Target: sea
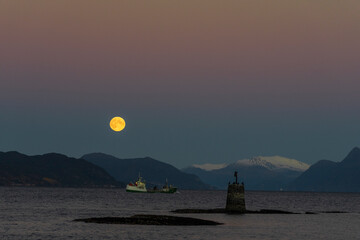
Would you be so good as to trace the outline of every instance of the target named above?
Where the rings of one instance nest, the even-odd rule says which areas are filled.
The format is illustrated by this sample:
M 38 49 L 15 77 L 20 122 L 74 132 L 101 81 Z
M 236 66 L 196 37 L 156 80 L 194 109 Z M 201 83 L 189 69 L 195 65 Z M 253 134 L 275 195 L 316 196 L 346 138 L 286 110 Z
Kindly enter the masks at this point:
M 97 239 L 163 239 L 232 239 L 259 239 L 263 240 L 272 239 L 324 239 L 328 240 L 335 239 L 347 240 L 360 239 L 360 193 L 321 193 L 299 192 L 271 192 L 245 191 L 246 208 L 250 210 L 273 209 L 295 212 L 302 214 L 248 214 L 240 215 L 218 214 L 174 214 L 170 210 L 189 208 L 201 208 L 205 209 L 226 207 L 226 191 L 198 191 L 182 190 L 174 194 L 164 194 L 128 193 L 123 189 L 115 188 L 111 189 L 47 188 L 17 187 L 0 187 L 0 239 Z M 105 224 L 74 222 L 73 219 L 96 217 L 127 217 L 135 214 L 159 214 L 194 217 L 220 222 L 224 225 L 212 226 L 162 226 Z M 318 214 L 304 214 L 311 211 Z

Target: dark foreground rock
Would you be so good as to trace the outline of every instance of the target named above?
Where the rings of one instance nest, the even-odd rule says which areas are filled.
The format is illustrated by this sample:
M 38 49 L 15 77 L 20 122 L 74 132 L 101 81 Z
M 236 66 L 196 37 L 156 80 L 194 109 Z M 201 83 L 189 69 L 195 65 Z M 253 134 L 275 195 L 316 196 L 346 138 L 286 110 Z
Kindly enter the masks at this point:
M 224 213 L 237 214 L 233 212 L 229 212 L 225 209 L 221 208 L 216 208 L 218 209 L 179 209 L 171 211 L 171 212 L 178 213 L 210 213 L 208 214 L 215 213 Z M 243 213 L 238 213 L 241 214 L 285 214 L 298 214 L 298 213 L 280 210 L 268 209 L 262 209 L 260 210 L 245 210 L 245 212 Z
M 217 208 L 215 209 L 179 209 L 171 211 L 171 212 L 175 213 L 186 214 L 203 214 L 201 213 L 210 214 L 218 213 L 235 214 L 300 214 L 302 213 L 272 209 L 251 210 L 247 210 L 243 213 L 229 212 L 225 210 L 227 209 L 221 208 Z M 309 214 L 330 213 L 347 213 L 349 212 L 339 211 L 330 211 L 316 212 L 306 211 L 305 214 Z
M 203 213 L 227 213 L 227 211 L 223 208 L 218 208 L 214 209 L 179 209 L 171 211 L 171 212 L 176 213 L 192 214 Z
M 299 213 L 287 211 L 271 209 L 263 209 L 255 211 L 249 210 L 247 210 L 246 213 L 249 214 L 299 214 Z
M 324 211 L 322 212 L 319 213 L 347 213 L 349 212 L 341 211 Z
M 194 218 L 186 217 L 169 216 L 163 215 L 136 215 L 129 217 L 107 217 L 97 218 L 77 219 L 73 221 L 79 221 L 89 223 L 113 224 L 122 224 L 143 225 L 177 225 L 181 226 L 210 225 L 221 225 L 222 223 L 217 222 L 213 221 Z

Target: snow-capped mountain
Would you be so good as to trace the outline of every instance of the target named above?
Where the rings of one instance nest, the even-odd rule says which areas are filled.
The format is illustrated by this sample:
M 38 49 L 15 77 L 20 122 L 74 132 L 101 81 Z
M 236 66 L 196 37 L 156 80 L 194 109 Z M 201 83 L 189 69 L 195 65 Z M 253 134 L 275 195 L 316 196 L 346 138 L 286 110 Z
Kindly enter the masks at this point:
M 220 189 L 226 189 L 228 182 L 233 180 L 234 171 L 238 172 L 239 179 L 244 182 L 248 190 L 274 190 L 285 189 L 292 181 L 309 168 L 308 164 L 292 159 L 279 156 L 259 156 L 251 158 L 239 160 L 231 164 L 195 164 L 182 170 L 185 172 L 199 176 L 202 181 Z
M 261 166 L 266 168 L 270 170 L 277 170 L 284 169 L 302 172 L 307 170 L 309 167 L 309 165 L 300 161 L 280 156 L 256 156 L 258 157 L 253 157 L 249 159 L 244 159 L 240 160 L 232 164 L 241 166 Z M 201 169 L 206 171 L 219 170 L 225 168 L 231 164 L 224 164 L 226 163 L 216 164 L 207 163 L 205 164 L 194 164 L 190 167 Z
M 277 170 L 284 169 L 302 172 L 306 171 L 309 167 L 309 165 L 307 164 L 294 159 L 291 159 L 279 156 L 259 156 L 248 159 L 239 160 L 234 164 L 238 165 L 249 166 L 261 166 L 266 168 L 270 170 Z

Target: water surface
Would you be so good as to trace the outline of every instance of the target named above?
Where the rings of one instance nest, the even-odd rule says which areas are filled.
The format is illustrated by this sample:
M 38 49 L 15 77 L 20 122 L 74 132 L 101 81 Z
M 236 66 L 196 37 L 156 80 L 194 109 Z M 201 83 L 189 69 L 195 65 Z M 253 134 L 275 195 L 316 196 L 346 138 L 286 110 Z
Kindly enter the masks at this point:
M 11 188 L 4 187 L 0 189 L 0 239 L 7 239 L 347 239 L 360 239 L 360 193 L 323 193 L 289 192 L 246 192 L 246 202 L 247 208 L 252 210 L 267 209 L 277 209 L 302 213 L 307 211 L 318 212 L 320 214 L 298 214 L 294 215 L 278 214 L 274 215 L 258 214 L 235 215 L 219 214 L 189 214 L 177 216 L 188 216 L 212 220 L 224 223 L 224 225 L 216 226 L 150 226 L 128 225 L 115 225 L 75 222 L 71 220 L 79 218 L 115 216 L 130 216 L 134 214 L 171 214 L 170 210 L 182 208 L 221 208 L 225 206 L 226 198 L 226 191 L 181 191 L 177 194 L 149 194 L 127 193 L 122 189 L 21 188 L 15 187 Z M 322 213 L 330 211 L 339 211 L 347 213 Z

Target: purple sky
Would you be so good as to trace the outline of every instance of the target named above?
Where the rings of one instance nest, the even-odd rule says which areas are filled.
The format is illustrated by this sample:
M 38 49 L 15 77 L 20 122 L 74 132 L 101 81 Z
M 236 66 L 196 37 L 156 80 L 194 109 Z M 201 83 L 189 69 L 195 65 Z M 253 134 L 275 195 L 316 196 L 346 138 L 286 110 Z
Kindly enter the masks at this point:
M 194 163 L 222 163 L 259 155 L 281 155 L 309 163 L 322 159 L 339 161 L 355 146 L 360 146 L 360 1 L 237 1 L 104 1 L 4 1 L 0 1 L 0 151 L 16 150 L 28 154 L 41 154 L 49 152 L 58 152 L 77 157 L 90 152 L 105 152 L 122 158 L 150 156 L 181 168 Z M 108 127 L 109 120 L 117 114 L 126 120 L 127 128 L 121 133 L 112 132 Z

